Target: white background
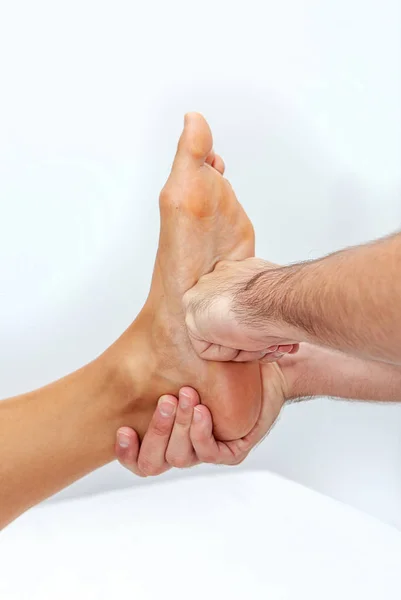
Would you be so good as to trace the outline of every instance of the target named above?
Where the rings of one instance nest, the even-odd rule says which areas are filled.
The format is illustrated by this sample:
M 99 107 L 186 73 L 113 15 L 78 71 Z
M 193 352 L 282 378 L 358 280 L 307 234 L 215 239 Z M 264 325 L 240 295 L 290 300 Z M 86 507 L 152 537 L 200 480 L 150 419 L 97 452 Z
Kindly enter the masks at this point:
M 184 112 L 198 109 L 209 119 L 215 134 L 215 146 L 227 161 L 227 174 L 256 227 L 257 255 L 282 263 L 315 257 L 347 245 L 371 239 L 399 228 L 401 217 L 401 10 L 398 0 L 310 0 L 193 2 L 181 0 L 114 1 L 85 0 L 20 2 L 0 2 L 0 398 L 35 388 L 86 363 L 112 342 L 132 320 L 146 298 L 158 234 L 157 195 L 168 173 Z M 241 468 L 258 467 L 274 470 L 401 526 L 401 407 L 367 405 L 320 400 L 287 408 L 269 438 Z M 63 495 L 75 495 L 132 483 L 134 478 L 113 464 L 71 487 Z
M 107 600 L 126 596 L 129 588 L 142 600 L 154 600 L 165 596 L 179 600 L 202 600 L 206 597 L 261 600 L 379 600 L 399 600 L 401 593 L 401 536 L 399 531 L 349 507 L 267 472 L 241 473 L 232 469 L 229 476 L 200 477 L 152 486 L 115 491 L 64 502 L 53 502 L 43 510 L 39 508 L 28 511 L 2 532 L 0 547 L 0 597 L 9 600 Z

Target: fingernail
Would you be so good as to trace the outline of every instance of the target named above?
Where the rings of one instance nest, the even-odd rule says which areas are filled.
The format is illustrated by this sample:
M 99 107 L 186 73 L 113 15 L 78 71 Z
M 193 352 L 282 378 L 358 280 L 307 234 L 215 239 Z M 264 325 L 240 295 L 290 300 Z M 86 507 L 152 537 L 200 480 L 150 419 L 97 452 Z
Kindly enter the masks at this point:
M 179 396 L 179 403 L 181 408 L 185 409 L 189 407 L 191 398 L 190 397 L 186 392 L 182 391 L 180 391 Z
M 117 437 L 118 445 L 122 448 L 128 448 L 130 444 L 130 440 L 129 436 L 124 433 L 120 432 L 119 432 Z
M 194 422 L 200 422 L 202 418 L 202 414 L 199 408 L 195 408 L 194 411 L 193 418 Z
M 164 417 L 170 417 L 174 415 L 176 410 L 176 405 L 172 402 L 170 400 L 166 400 L 165 397 L 161 397 L 159 401 L 159 410 L 160 414 Z

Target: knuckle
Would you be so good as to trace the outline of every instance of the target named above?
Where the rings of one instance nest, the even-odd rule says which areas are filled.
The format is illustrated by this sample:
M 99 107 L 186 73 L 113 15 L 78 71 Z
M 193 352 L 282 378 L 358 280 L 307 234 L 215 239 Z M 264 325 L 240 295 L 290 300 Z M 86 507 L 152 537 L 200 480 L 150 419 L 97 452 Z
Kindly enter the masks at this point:
M 194 290 L 198 284 L 201 278 L 200 278 L 197 283 L 187 290 L 186 291 L 183 295 L 183 299 L 184 303 L 189 303 L 193 298 L 196 294 L 196 293 Z
M 183 469 L 189 467 L 189 463 L 186 457 L 174 456 L 169 459 L 167 457 L 167 461 L 171 466 L 179 469 Z
M 191 406 L 188 406 L 184 408 L 180 407 L 180 409 L 177 413 L 175 422 L 175 426 L 178 430 L 179 436 L 188 436 L 191 423 L 192 419 L 192 414 L 193 410 Z
M 187 308 L 190 303 L 191 295 L 191 291 L 189 290 L 186 292 L 185 292 L 182 298 L 182 304 L 185 309 Z
M 160 420 L 161 421 L 157 420 L 152 426 L 151 429 L 151 433 L 156 436 L 159 437 L 166 437 L 166 436 L 169 432 L 171 428 L 171 425 L 170 421 L 165 422 Z
M 245 451 L 241 451 L 240 453 L 234 455 L 230 461 L 229 466 L 237 466 L 243 462 L 246 458 L 248 454 L 249 453 Z
M 144 458 L 138 460 L 138 467 L 141 472 L 145 477 L 150 476 L 155 476 L 159 474 L 160 468 L 153 464 L 149 460 Z
M 212 453 L 205 452 L 205 453 L 200 456 L 199 457 L 202 462 L 212 464 L 218 464 L 219 461 L 218 461 L 216 456 Z
M 222 270 L 226 269 L 231 265 L 231 261 L 226 260 L 222 260 L 217 263 L 215 267 L 215 270 Z
M 141 478 L 147 478 L 147 475 L 144 473 L 143 473 L 139 468 L 134 471 L 132 471 L 133 473 Z
M 185 324 L 188 329 L 192 324 L 192 319 L 190 315 L 187 310 L 185 317 Z M 185 307 L 183 308 L 188 308 L 188 305 Z

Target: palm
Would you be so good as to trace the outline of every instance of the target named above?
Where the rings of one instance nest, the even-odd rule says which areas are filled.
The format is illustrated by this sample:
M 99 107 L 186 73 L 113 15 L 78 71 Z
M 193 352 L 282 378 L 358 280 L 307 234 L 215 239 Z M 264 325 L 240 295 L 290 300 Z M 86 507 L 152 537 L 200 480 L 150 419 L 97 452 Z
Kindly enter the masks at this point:
M 244 460 L 252 448 L 262 440 L 267 434 L 277 418 L 288 394 L 288 383 L 285 377 L 285 370 L 277 363 L 259 363 L 262 385 L 261 410 L 257 422 L 252 430 L 244 437 L 233 441 L 225 442 L 214 440 L 215 450 L 216 454 L 210 462 L 216 462 L 220 464 L 234 465 L 238 464 Z

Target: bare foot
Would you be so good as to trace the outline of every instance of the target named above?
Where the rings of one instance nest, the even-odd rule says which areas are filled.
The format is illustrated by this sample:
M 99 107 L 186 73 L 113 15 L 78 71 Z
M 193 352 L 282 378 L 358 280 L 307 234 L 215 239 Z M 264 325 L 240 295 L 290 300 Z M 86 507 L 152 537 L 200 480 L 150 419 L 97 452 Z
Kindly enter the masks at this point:
M 152 395 L 154 399 L 150 407 L 147 397 L 143 399 L 146 416 L 149 422 L 158 396 L 169 393 L 177 395 L 180 387 L 186 385 L 198 390 L 202 403 L 209 407 L 212 413 L 216 436 L 223 440 L 237 439 L 248 433 L 256 423 L 261 407 L 261 382 L 260 369 L 257 363 L 242 364 L 209 362 L 200 359 L 193 350 L 186 330 L 182 302 L 183 294 L 194 285 L 201 276 L 212 271 L 216 263 L 222 259 L 241 260 L 254 255 L 254 234 L 252 225 L 238 201 L 228 181 L 223 176 L 224 162 L 212 152 L 213 142 L 209 126 L 201 115 L 193 113 L 187 115 L 170 176 L 160 196 L 161 227 L 159 245 L 150 292 L 145 305 L 135 324 L 148 338 L 152 369 Z

